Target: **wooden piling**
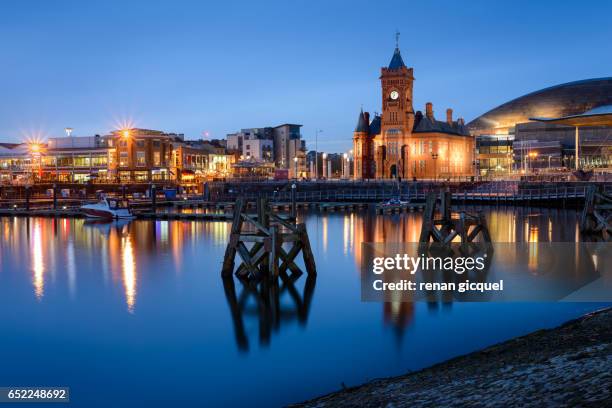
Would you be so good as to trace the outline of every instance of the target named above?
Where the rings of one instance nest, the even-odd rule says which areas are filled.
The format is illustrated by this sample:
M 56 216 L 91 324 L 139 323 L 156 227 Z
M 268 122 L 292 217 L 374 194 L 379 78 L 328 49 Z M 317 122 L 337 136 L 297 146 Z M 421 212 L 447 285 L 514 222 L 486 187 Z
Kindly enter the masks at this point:
M 477 216 L 461 211 L 458 218 L 452 218 L 451 201 L 451 194 L 443 191 L 440 195 L 441 206 L 440 213 L 441 218 L 435 219 L 437 198 L 435 193 L 430 193 L 427 197 L 423 221 L 419 241 L 420 244 L 427 244 L 431 241 L 448 245 L 458 236 L 462 244 L 472 243 L 480 234 L 484 243 L 491 243 L 491 237 L 482 211 Z
M 591 184 L 586 192 L 584 205 L 580 219 L 580 229 L 582 233 L 596 234 L 600 234 L 609 239 L 612 235 L 612 195 L 607 194 L 602 190 Z
M 234 267 L 234 262 L 240 233 L 242 226 L 242 219 L 241 214 L 244 203 L 242 198 L 239 198 L 236 202 L 236 208 L 231 226 L 229 242 L 225 252 L 222 272 L 222 276 L 227 277 L 232 275 Z
M 236 203 L 229 241 L 226 250 L 222 271 L 222 276 L 227 277 L 233 273 L 236 253 L 243 259 L 236 272 L 239 277 L 252 279 L 269 278 L 276 279 L 288 269 L 295 274 L 303 273 L 295 263 L 295 259 L 301 250 L 308 275 L 316 275 L 316 268 L 305 224 L 295 224 L 295 217 L 289 217 L 275 214 L 265 198 L 257 199 L 256 214 L 247 214 L 244 201 L 241 197 Z M 256 230 L 242 231 L 243 222 L 248 224 Z M 283 248 L 283 244 L 292 244 L 288 252 Z M 250 249 L 247 245 L 251 245 Z

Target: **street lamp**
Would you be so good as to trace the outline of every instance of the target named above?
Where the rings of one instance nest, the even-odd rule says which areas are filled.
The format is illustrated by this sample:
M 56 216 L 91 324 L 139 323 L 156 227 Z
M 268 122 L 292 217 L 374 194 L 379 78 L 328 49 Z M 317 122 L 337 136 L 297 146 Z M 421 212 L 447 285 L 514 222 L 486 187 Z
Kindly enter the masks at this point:
M 345 153 L 343 155 L 343 169 L 342 167 L 343 178 L 348 178 L 348 171 L 347 173 L 348 167 L 348 155 L 349 154 Z
M 533 169 L 531 161 L 537 158 L 538 154 L 537 152 L 533 152 L 533 151 L 528 153 L 528 157 L 530 158 L 529 163 L 529 170 Z
M 318 129 L 316 130 L 315 131 L 315 180 L 319 179 L 318 178 L 318 134 L 324 131 L 319 129 Z
M 34 180 L 34 177 L 35 167 L 39 168 L 38 169 L 38 174 L 40 178 L 42 175 L 42 166 L 41 153 L 42 147 L 40 143 L 36 142 L 29 143 L 29 148 L 31 156 L 30 175 L 31 179 Z
M 327 153 L 323 153 L 322 156 L 323 159 L 322 168 L 323 177 L 326 178 L 327 178 Z
M 295 178 L 297 181 L 298 177 L 298 157 L 294 157 L 295 171 Z
M 127 139 L 128 137 L 129 139 L 130 133 L 129 129 L 124 129 L 122 132 L 122 136 Z

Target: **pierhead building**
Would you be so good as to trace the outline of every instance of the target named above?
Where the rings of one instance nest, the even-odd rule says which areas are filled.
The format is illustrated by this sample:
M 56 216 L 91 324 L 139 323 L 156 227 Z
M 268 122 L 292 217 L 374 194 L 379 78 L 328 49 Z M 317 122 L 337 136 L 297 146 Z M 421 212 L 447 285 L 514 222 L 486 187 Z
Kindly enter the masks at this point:
M 467 131 L 463 119 L 453 120 L 451 109 L 447 109 L 445 120 L 437 120 L 434 115 L 433 103 L 426 103 L 425 115 L 420 111 L 414 111 L 413 102 L 413 86 L 414 82 L 413 69 L 405 65 L 397 46 L 389 65 L 381 68 L 382 114 L 375 114 L 371 119 L 368 112 L 360 111 L 353 137 L 354 163 L 354 178 L 359 179 L 391 179 L 452 177 L 473 175 L 474 151 L 474 139 Z

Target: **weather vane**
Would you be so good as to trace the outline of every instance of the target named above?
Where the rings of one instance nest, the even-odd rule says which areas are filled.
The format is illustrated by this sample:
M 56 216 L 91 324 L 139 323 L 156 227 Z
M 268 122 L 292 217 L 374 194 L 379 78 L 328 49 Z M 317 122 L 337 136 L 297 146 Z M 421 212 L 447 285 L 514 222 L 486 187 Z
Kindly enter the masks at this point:
M 396 44 L 396 48 L 399 48 L 399 39 L 400 33 L 397 29 L 395 35 Z

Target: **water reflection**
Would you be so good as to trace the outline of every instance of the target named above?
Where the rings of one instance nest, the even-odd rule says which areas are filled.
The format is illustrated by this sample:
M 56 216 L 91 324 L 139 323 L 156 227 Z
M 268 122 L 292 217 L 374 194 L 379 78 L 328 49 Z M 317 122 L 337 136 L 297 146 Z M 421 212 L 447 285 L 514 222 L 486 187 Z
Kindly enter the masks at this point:
M 32 279 L 34 287 L 34 292 L 37 299 L 41 300 L 44 294 L 44 289 L 45 269 L 43 256 L 43 242 L 41 222 L 41 219 L 35 219 L 33 227 L 31 253 L 33 278 Z
M 234 328 L 235 338 L 238 349 L 245 352 L 249 350 L 249 338 L 246 328 L 245 320 L 257 319 L 259 330 L 259 344 L 265 346 L 269 345 L 272 333 L 280 330 L 281 326 L 295 320 L 302 326 L 306 326 L 315 288 L 317 278 L 313 275 L 306 275 L 302 293 L 299 292 L 295 285 L 303 274 L 294 272 L 290 275 L 283 271 L 279 273 L 281 283 L 264 280 L 257 282 L 252 280 L 242 279 L 238 280 L 242 287 L 240 293 L 236 292 L 235 282 L 233 277 L 222 278 L 226 299 L 229 306 Z M 285 302 L 286 298 L 290 300 L 292 304 Z
M 495 208 L 479 206 L 455 207 L 455 209 L 470 212 L 484 211 L 493 242 L 524 242 L 529 243 L 527 263 L 528 269 L 534 275 L 541 271 L 541 256 L 538 252 L 539 244 L 543 242 L 578 242 L 583 240 L 577 228 L 577 212 L 560 209 L 544 209 L 524 207 L 505 207 Z M 359 215 L 349 218 L 345 216 L 343 222 L 344 250 L 354 257 L 355 265 L 359 271 L 365 259 L 361 243 L 366 242 L 385 243 L 418 241 L 422 222 L 422 213 L 416 213 L 394 214 L 374 217 Z M 409 311 L 413 309 L 408 302 L 389 301 L 383 305 L 385 323 L 392 325 L 399 338 L 413 320 Z M 446 308 L 452 307 L 453 294 L 447 293 L 430 299 L 427 307 L 431 310 L 438 310 L 438 305 L 442 305 Z M 501 251 L 496 255 L 498 264 L 514 265 L 517 261 L 517 253 L 510 251 Z M 576 251 L 573 261 L 578 271 L 582 262 L 581 251 Z M 328 219 L 333 219 L 334 214 L 323 215 L 322 223 L 326 232 L 328 228 Z M 327 251 L 327 240 L 324 235 L 323 252 Z M 353 231 L 350 238 L 346 237 L 348 228 Z M 347 240 L 355 242 L 354 246 L 347 244 Z M 477 281 L 487 278 L 480 276 Z M 582 270 L 590 271 L 591 267 Z
M 365 212 L 324 214 L 307 212 L 299 215 L 307 224 L 319 272 L 316 282 L 305 275 L 281 280 L 276 287 L 255 286 L 236 280 L 221 282 L 219 274 L 230 223 L 135 220 L 131 223 L 92 224 L 78 219 L 31 219 L 0 216 L 0 290 L 4 350 L 0 382 L 7 383 L 19 378 L 42 384 L 69 383 L 83 406 L 113 406 L 111 399 L 130 401 L 138 394 L 142 406 L 188 406 L 205 395 L 208 406 L 242 406 L 246 399 L 256 406 L 282 406 L 336 389 L 341 379 L 348 385 L 421 368 L 539 328 L 553 326 L 601 306 L 569 303 L 505 304 L 462 304 L 440 296 L 429 303 L 401 302 L 395 299 L 379 303 L 365 303 L 360 301 L 362 242 L 388 242 L 417 241 L 421 223 L 421 212 L 376 217 Z M 581 238 L 576 230 L 576 211 L 536 210 L 525 208 L 492 208 L 484 210 L 494 242 L 571 241 Z M 604 251 L 577 253 L 575 282 L 591 269 L 604 269 L 610 256 Z M 528 250 L 517 260 L 516 252 L 495 250 L 495 263 L 515 267 L 517 261 L 528 263 Z M 538 269 L 556 258 L 558 263 L 567 259 L 539 247 Z M 92 384 L 107 381 L 112 392 L 100 401 Z M 314 378 L 299 396 L 294 390 L 296 378 Z M 168 389 L 168 399 L 160 400 L 149 389 Z M 272 383 L 279 392 L 260 393 Z M 517 281 L 528 275 L 526 270 L 515 273 Z M 213 374 L 202 383 L 202 372 Z
M 121 242 L 122 273 L 124 288 L 125 286 L 125 294 L 127 306 L 130 313 L 133 313 L 136 300 L 136 272 L 134 252 L 132 245 L 131 237 L 128 235 L 122 237 Z
M 93 223 L 82 220 L 72 220 L 1 218 L 0 232 L 5 239 L 1 243 L 0 261 L 10 257 L 19 259 L 22 254 L 28 258 L 28 291 L 33 290 L 36 300 L 46 299 L 59 286 L 67 288 L 71 298 L 76 301 L 90 278 L 80 275 L 90 269 L 99 273 L 101 285 L 109 286 L 120 294 L 125 311 L 136 314 L 142 296 L 147 294 L 142 284 L 153 276 L 170 275 L 177 281 L 194 266 L 193 261 L 199 267 L 204 264 L 214 270 L 212 262 L 218 264 L 222 259 L 204 258 L 202 254 L 219 258 L 226 244 L 229 228 L 229 222 L 149 221 Z M 417 242 L 420 233 L 422 214 L 418 212 L 380 216 L 363 213 L 304 213 L 299 216 L 309 223 L 309 228 L 320 244 L 314 255 L 325 261 L 321 274 L 334 274 L 336 264 L 347 258 L 355 267 L 346 269 L 349 275 L 359 274 L 363 260 L 362 242 Z M 534 242 L 528 253 L 528 269 L 535 274 L 542 269 L 542 257 L 535 242 L 571 242 L 582 239 L 577 229 L 577 215 L 576 211 L 503 207 L 494 209 L 474 206 L 465 208 L 469 213 L 484 209 L 493 242 Z M 225 293 L 236 329 L 237 342 L 241 348 L 245 344 L 240 333 L 240 322 L 255 316 L 260 322 L 261 341 L 266 344 L 281 320 L 290 315 L 307 316 L 311 298 L 307 295 L 314 287 L 314 283 L 306 285 L 306 277 L 294 281 L 289 277 L 280 283 L 277 289 L 254 289 L 239 282 L 240 295 L 225 284 Z M 384 325 L 391 325 L 399 332 L 405 330 L 415 319 L 413 305 L 391 299 L 382 305 Z M 516 255 L 509 251 L 495 253 L 497 263 L 512 265 L 516 262 Z M 576 252 L 576 267 L 583 265 L 585 257 L 597 267 L 598 257 Z M 453 300 L 442 297 L 431 300 L 431 310 L 437 309 L 436 304 L 450 306 Z M 291 308 L 281 301 L 283 297 L 291 301 Z M 158 269 L 159 262 L 166 262 L 164 270 Z M 297 291 L 295 286 L 303 286 L 310 290 Z
M 412 323 L 414 319 L 415 311 L 414 303 L 397 301 L 395 302 L 385 302 L 383 305 L 383 309 L 384 323 L 391 327 L 396 337 L 398 346 L 400 345 L 406 330 Z

